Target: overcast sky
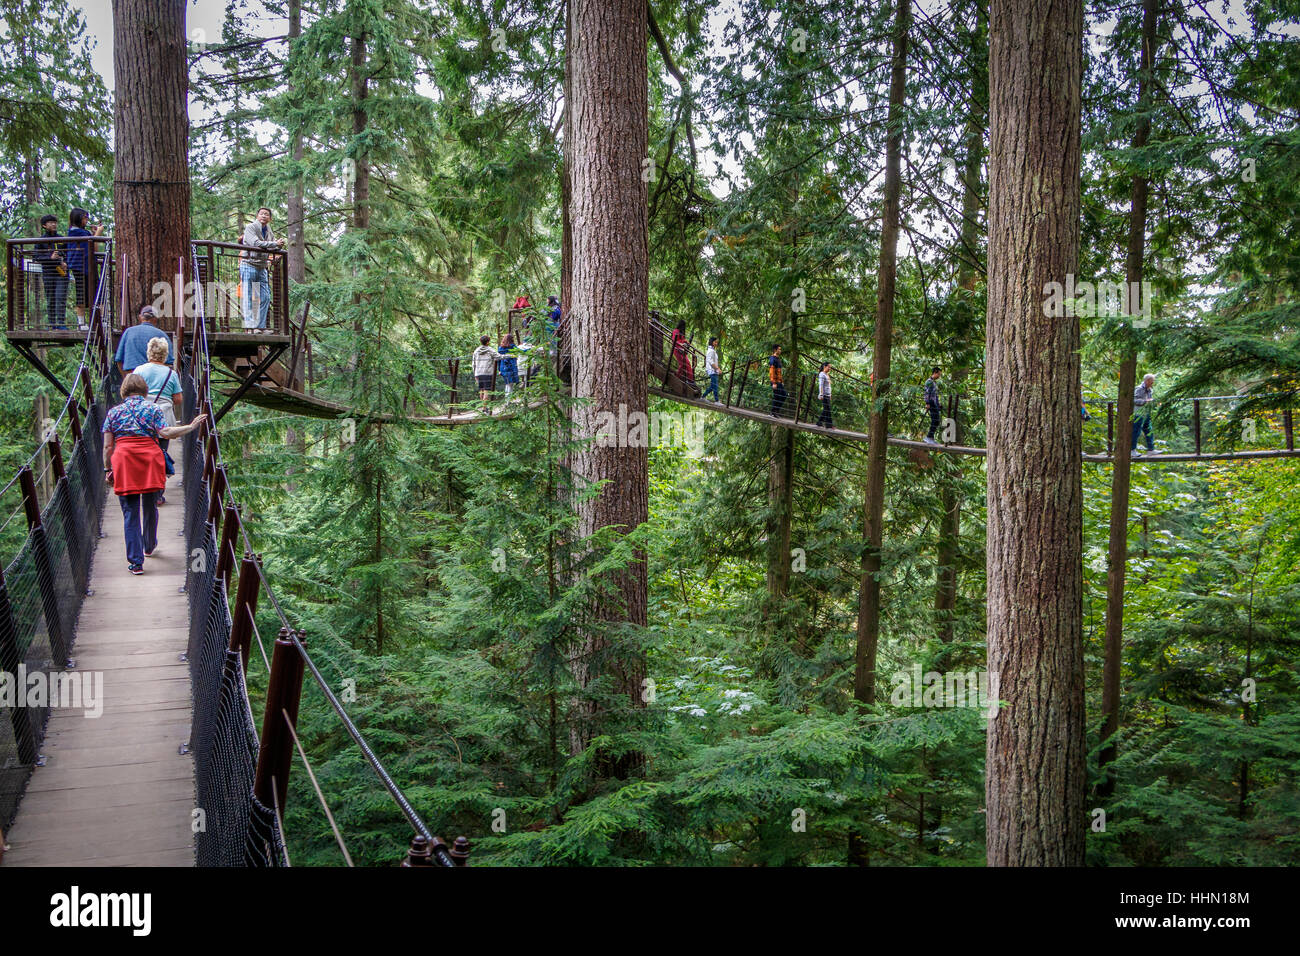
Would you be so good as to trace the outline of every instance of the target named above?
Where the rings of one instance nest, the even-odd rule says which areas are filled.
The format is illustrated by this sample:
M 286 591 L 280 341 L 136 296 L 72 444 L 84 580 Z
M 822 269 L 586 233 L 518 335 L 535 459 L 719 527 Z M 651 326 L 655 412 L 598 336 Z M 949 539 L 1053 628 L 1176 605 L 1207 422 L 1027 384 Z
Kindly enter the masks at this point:
M 86 21 L 88 34 L 95 39 L 96 45 L 92 52 L 92 62 L 110 91 L 114 88 L 112 4 L 111 0 L 70 0 L 71 6 L 82 10 Z M 225 13 L 226 0 L 188 0 L 186 14 L 186 24 L 187 36 L 192 40 L 216 41 L 220 39 Z

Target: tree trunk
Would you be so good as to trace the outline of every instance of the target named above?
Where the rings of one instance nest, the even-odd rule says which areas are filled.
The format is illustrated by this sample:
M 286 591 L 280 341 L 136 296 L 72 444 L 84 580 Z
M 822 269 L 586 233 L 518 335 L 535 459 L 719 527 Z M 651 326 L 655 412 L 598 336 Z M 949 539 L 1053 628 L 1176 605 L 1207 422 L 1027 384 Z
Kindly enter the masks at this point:
M 1081 624 L 1082 522 L 1079 320 L 1072 315 L 1045 315 L 1049 283 L 1064 283 L 1077 265 L 1079 228 L 1082 29 L 1082 0 L 993 0 L 990 13 L 990 63 L 989 262 L 986 371 L 988 450 L 987 604 L 990 683 L 1006 703 L 988 725 L 986 771 L 988 865 L 1081 865 L 1084 861 L 1085 734 Z
M 573 136 L 572 81 L 573 59 L 571 39 L 575 36 L 573 1 L 565 0 L 566 26 L 566 41 L 564 71 L 564 90 L 563 145 L 561 179 L 561 207 L 562 229 L 561 268 L 561 288 L 560 299 L 563 317 L 571 311 L 573 268 L 573 245 L 571 200 L 572 190 Z
M 159 324 L 164 330 L 171 330 L 177 296 L 171 289 L 179 261 L 189 261 L 191 191 L 188 162 L 187 64 L 184 0 L 115 0 L 113 5 L 115 94 L 114 213 L 115 253 L 127 261 L 126 292 L 128 315 L 134 316 L 142 304 L 153 304 L 169 319 Z M 166 282 L 170 291 L 155 293 L 154 285 Z
M 961 255 L 957 271 L 957 286 L 961 290 L 963 309 L 960 315 L 965 322 L 979 278 L 978 262 L 980 186 L 984 152 L 984 122 L 988 100 L 978 70 L 979 55 L 987 43 L 987 23 L 982 8 L 977 7 L 975 28 L 970 35 L 969 57 L 971 76 L 968 104 L 965 162 L 962 178 L 963 190 L 961 240 Z M 938 637 L 944 643 L 952 642 L 954 635 L 954 619 L 959 579 L 961 495 L 959 491 L 963 476 L 962 457 L 952 456 L 949 473 L 943 482 L 940 493 L 942 513 L 939 534 L 934 608 Z M 958 445 L 963 442 L 963 431 L 956 397 L 968 372 L 964 366 L 953 369 L 951 405 Z M 971 326 L 966 324 L 955 337 L 954 352 L 965 353 L 973 333 Z
M 770 449 L 768 496 L 769 516 L 766 526 L 768 565 L 766 579 L 771 615 L 780 616 L 780 605 L 788 594 L 791 574 L 791 559 L 794 470 L 795 430 L 773 424 L 770 428 Z M 787 396 L 784 413 L 792 416 L 798 399 L 797 386 L 799 379 L 799 336 L 798 317 L 792 307 L 791 290 L 787 289 L 777 309 L 778 331 L 790 327 L 790 345 L 785 364 L 786 380 L 795 391 Z M 789 228 L 791 238 L 792 258 L 788 274 L 797 274 L 797 225 Z M 798 192 L 797 186 L 791 197 L 791 208 L 797 208 Z
M 881 607 L 879 574 L 882 562 L 884 490 L 888 429 L 888 403 L 896 278 L 897 245 L 900 220 L 902 117 L 906 91 L 906 65 L 911 17 L 911 0 L 896 0 L 896 9 L 888 115 L 888 131 L 873 363 L 873 401 L 870 419 L 867 470 L 864 500 L 864 551 L 861 568 L 854 696 L 859 705 L 868 706 L 875 701 L 876 667 Z
M 303 138 L 300 126 L 295 125 L 291 138 L 291 155 L 294 171 L 288 190 L 286 205 L 286 256 L 289 279 L 295 283 L 305 282 L 304 199 L 304 189 L 301 165 L 304 157 Z M 288 0 L 288 33 L 291 59 L 294 42 L 301 34 L 301 0 Z
M 571 132 L 572 300 L 570 304 L 573 396 L 590 402 L 573 412 L 578 439 L 592 438 L 600 428 L 600 413 L 642 415 L 647 411 L 648 312 L 647 187 L 641 175 L 647 152 L 647 32 L 644 0 L 571 0 L 569 51 L 571 59 Z M 601 672 L 612 672 L 616 689 L 640 707 L 644 662 L 638 657 L 609 659 L 611 625 L 647 623 L 647 571 L 643 558 L 603 578 L 607 597 L 592 604 L 581 623 L 573 670 L 578 687 L 585 690 Z M 596 497 L 578 502 L 579 534 L 586 536 L 612 526 L 629 533 L 648 519 L 648 462 L 645 441 L 633 447 L 602 447 L 592 442 L 573 453 L 573 472 L 579 487 L 592 482 L 608 482 Z M 600 714 L 592 700 L 579 700 L 571 742 L 575 750 L 583 749 L 599 730 Z M 601 770 L 617 774 L 638 766 L 640 758 L 624 759 Z
M 1105 642 L 1103 673 L 1103 739 L 1110 739 L 1118 732 L 1121 689 L 1123 614 L 1125 588 L 1131 476 L 1131 425 L 1136 376 L 1136 351 L 1130 346 L 1122 357 L 1117 402 L 1118 432 L 1114 452 L 1109 532 Z M 1146 146 L 1150 132 L 1150 74 L 1157 37 L 1155 0 L 1144 0 L 1139 78 L 1138 117 L 1132 147 L 1139 151 Z M 1126 271 L 1127 283 L 1141 283 L 1143 270 L 1149 180 L 1145 175 L 1136 175 L 1132 181 Z M 1106 798 L 1114 792 L 1115 780 L 1107 768 L 1117 757 L 1117 746 L 1112 740 L 1099 753 L 1099 769 L 1103 771 L 1097 794 Z M 1138 304 L 1130 299 L 1127 303 L 1128 311 L 1135 313 Z

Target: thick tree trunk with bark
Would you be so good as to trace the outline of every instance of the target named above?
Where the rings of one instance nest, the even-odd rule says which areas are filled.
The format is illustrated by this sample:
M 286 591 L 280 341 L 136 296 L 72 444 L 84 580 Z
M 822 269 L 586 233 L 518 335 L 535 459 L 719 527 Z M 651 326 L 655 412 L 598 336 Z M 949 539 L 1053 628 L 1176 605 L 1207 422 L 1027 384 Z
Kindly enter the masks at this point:
M 572 297 L 573 251 L 571 201 L 571 178 L 573 158 L 572 148 L 573 136 L 572 81 L 573 57 L 571 40 L 575 34 L 573 0 L 565 0 L 566 26 L 566 42 L 564 68 L 564 104 L 561 185 L 562 244 L 561 249 L 561 299 L 562 317 L 570 312 Z
M 648 310 L 647 188 L 642 173 L 647 151 L 647 32 L 644 0 L 571 0 L 569 48 L 571 129 L 572 302 L 568 303 L 572 336 L 572 388 L 574 397 L 589 403 L 574 410 L 574 424 L 579 440 L 597 435 L 604 412 L 619 417 L 646 413 L 649 353 Z M 645 664 L 636 657 L 609 656 L 611 626 L 623 622 L 644 626 L 647 620 L 647 570 L 642 559 L 602 579 L 608 595 L 587 610 L 572 664 L 577 685 L 584 689 L 602 673 L 612 673 L 615 687 L 640 707 Z M 580 533 L 585 536 L 611 526 L 630 533 L 648 519 L 648 461 L 645 441 L 587 443 L 572 456 L 573 475 L 579 487 L 595 482 L 608 482 L 597 496 L 579 503 Z M 590 700 L 579 700 L 571 745 L 581 750 L 599 730 L 601 713 Z M 602 769 L 615 775 L 633 768 L 639 761 L 625 759 Z
M 1072 315 L 1045 315 L 1048 283 L 1064 283 L 1077 264 L 1079 228 L 1082 29 L 1082 0 L 994 0 L 990 13 L 990 65 L 989 264 L 986 371 L 988 448 L 987 604 L 990 683 L 1005 704 L 989 724 L 986 761 L 987 859 L 990 865 L 1082 865 L 1084 857 L 1085 736 L 1081 623 L 1082 521 L 1079 323 Z
M 1136 374 L 1136 352 L 1130 347 L 1122 358 L 1116 406 L 1119 426 L 1114 452 L 1109 533 L 1104 665 L 1103 670 L 1103 739 L 1114 737 L 1119 728 L 1122 657 L 1123 620 L 1131 475 L 1130 441 Z M 1156 40 L 1156 0 L 1144 0 L 1142 38 L 1139 71 L 1138 117 L 1132 143 L 1135 150 L 1144 149 L 1150 134 L 1150 74 Z M 1129 290 L 1142 281 L 1143 274 L 1149 181 L 1144 175 L 1136 175 L 1132 181 L 1126 268 L 1126 276 Z M 1104 771 L 1117 757 L 1117 745 L 1113 742 L 1101 749 L 1098 766 Z M 1115 780 L 1112 774 L 1105 772 L 1097 789 L 1100 796 L 1113 794 Z M 1139 303 L 1129 299 L 1126 311 L 1136 314 Z
M 156 305 L 164 317 L 162 328 L 171 329 L 178 297 L 172 289 L 179 261 L 189 262 L 191 188 L 188 163 L 187 65 L 184 0 L 115 0 L 113 5 L 115 94 L 114 215 L 115 254 L 127 261 L 126 300 L 130 317 L 145 303 Z M 168 283 L 165 293 L 155 294 L 154 284 Z
M 906 64 L 911 18 L 911 0 L 897 0 L 889 101 L 884 194 L 873 361 L 873 404 L 870 419 L 867 470 L 864 498 L 864 535 L 866 547 L 862 559 L 858 615 L 854 697 L 860 705 L 869 706 L 875 701 L 876 667 L 881 607 L 881 589 L 878 577 L 882 562 L 884 490 L 889 409 L 890 373 L 896 279 L 897 246 L 900 222 L 902 119 L 906 90 Z

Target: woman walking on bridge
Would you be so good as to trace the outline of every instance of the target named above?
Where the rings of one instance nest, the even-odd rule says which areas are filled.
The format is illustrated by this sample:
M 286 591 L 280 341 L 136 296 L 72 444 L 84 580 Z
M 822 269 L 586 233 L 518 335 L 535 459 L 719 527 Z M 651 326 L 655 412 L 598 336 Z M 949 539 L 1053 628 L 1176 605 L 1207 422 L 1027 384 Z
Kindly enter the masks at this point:
M 155 497 L 165 486 L 165 463 L 159 440 L 180 437 L 194 430 L 207 418 L 203 415 L 197 416 L 190 424 L 168 427 L 162 409 L 147 398 L 148 386 L 142 376 L 132 372 L 125 377 L 120 390 L 123 401 L 108 412 L 103 427 L 103 456 L 105 472 L 120 502 L 124 518 L 124 531 L 129 570 L 136 575 L 143 574 L 143 559 L 152 555 L 157 545 L 158 516 Z

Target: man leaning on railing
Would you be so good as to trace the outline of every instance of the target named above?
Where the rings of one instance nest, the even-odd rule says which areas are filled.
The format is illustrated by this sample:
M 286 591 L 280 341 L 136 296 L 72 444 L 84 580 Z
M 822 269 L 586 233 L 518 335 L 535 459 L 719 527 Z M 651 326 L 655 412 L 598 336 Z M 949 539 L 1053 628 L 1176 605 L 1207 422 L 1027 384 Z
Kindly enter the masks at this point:
M 240 253 L 240 280 L 242 292 L 243 327 L 254 333 L 266 332 L 271 293 L 267 252 L 282 249 L 285 244 L 284 238 L 276 239 L 270 229 L 271 209 L 262 206 L 258 211 L 256 219 L 247 225 L 242 236 L 242 244 L 249 249 Z

